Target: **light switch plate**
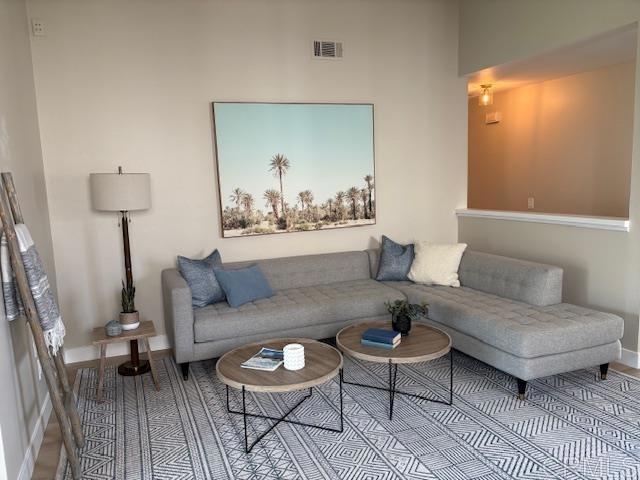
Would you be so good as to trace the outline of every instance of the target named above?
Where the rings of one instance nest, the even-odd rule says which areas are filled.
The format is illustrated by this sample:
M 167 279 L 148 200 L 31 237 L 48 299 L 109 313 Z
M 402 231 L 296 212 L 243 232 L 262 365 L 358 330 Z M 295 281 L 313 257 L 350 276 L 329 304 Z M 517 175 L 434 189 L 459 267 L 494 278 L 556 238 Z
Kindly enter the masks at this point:
M 533 197 L 528 197 L 528 201 L 527 203 L 528 209 L 534 209 L 535 207 L 535 198 Z

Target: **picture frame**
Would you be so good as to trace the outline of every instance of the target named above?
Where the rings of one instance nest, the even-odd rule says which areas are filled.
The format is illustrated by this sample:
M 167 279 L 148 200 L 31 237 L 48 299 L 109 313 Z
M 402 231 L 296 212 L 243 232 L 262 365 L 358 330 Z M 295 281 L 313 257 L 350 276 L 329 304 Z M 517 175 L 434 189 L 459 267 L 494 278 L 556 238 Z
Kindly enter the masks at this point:
M 212 102 L 220 231 L 223 238 L 233 238 L 375 225 L 377 212 L 375 182 L 374 104 L 368 103 L 287 103 L 265 102 L 225 102 Z

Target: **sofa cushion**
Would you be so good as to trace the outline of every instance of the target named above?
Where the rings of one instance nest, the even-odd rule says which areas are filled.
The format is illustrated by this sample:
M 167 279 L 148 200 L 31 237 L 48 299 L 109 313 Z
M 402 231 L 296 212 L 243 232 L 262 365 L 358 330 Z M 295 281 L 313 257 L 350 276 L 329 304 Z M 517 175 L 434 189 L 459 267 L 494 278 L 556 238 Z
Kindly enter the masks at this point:
M 614 342 L 622 337 L 623 329 L 623 320 L 618 316 L 565 303 L 548 306 L 535 306 L 486 293 L 466 287 L 456 288 L 420 285 L 407 282 L 395 282 L 394 286 L 406 294 L 410 302 L 415 303 L 426 301 L 429 305 L 428 318 L 519 357 L 530 358 L 582 349 Z
M 534 305 L 544 306 L 562 303 L 562 288 L 563 270 L 555 266 L 531 262 L 474 251 L 465 251 L 460 264 L 459 275 L 461 285 L 492 294 L 518 301 L 522 301 Z
M 341 321 L 382 315 L 387 312 L 383 302 L 406 298 L 401 292 L 372 279 L 363 279 L 313 286 L 280 290 L 272 297 L 247 303 L 238 308 L 231 308 L 227 302 L 221 302 L 194 311 L 194 334 L 196 342 L 204 342 L 241 336 L 261 334 L 271 332 L 275 338 L 283 330 L 317 324 L 327 324 Z
M 248 266 L 258 264 L 273 290 L 280 290 L 364 279 L 368 279 L 372 277 L 370 270 L 368 253 L 364 251 L 356 251 L 354 252 L 341 252 L 325 254 L 297 256 L 242 262 L 225 263 L 224 268 L 234 269 Z

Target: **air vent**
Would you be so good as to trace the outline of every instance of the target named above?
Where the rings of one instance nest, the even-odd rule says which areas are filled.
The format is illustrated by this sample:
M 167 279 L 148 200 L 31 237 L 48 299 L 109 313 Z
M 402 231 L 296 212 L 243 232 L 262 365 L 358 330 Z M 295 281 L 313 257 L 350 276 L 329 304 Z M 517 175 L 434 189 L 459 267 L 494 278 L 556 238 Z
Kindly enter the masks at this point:
M 313 42 L 313 54 L 314 58 L 337 59 L 342 58 L 343 54 L 343 47 L 342 42 L 328 41 L 319 41 L 317 40 Z

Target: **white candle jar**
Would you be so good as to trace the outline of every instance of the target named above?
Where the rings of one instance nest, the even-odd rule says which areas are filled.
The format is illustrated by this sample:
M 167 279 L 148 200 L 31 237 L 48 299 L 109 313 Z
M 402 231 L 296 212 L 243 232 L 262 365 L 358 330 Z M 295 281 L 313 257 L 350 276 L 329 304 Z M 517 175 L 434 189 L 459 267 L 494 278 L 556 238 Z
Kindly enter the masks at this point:
M 304 350 L 304 346 L 300 344 L 295 343 L 293 344 L 289 344 L 284 346 L 283 351 L 284 361 L 284 365 L 285 369 L 290 370 L 299 370 L 305 367 L 305 363 Z

